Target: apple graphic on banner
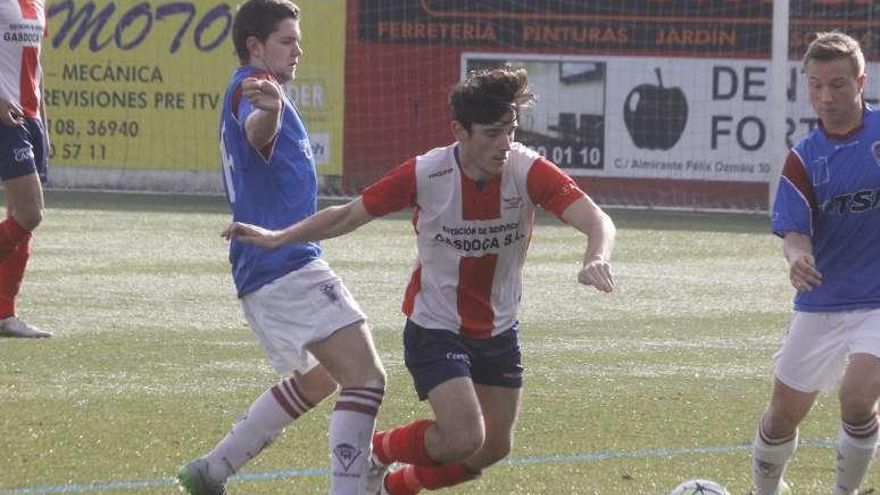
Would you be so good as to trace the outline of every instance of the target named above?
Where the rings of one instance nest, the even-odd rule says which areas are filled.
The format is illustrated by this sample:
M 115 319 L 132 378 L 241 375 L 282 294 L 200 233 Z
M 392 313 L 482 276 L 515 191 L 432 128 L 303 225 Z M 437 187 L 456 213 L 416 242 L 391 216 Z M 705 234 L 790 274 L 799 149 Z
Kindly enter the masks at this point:
M 656 67 L 655 71 L 658 81 L 658 85 L 642 84 L 634 88 L 627 96 L 624 105 L 624 121 L 628 131 L 636 147 L 643 149 L 654 149 L 669 150 L 678 142 L 684 130 L 688 115 L 688 104 L 684 93 L 679 87 L 664 87 L 660 69 Z

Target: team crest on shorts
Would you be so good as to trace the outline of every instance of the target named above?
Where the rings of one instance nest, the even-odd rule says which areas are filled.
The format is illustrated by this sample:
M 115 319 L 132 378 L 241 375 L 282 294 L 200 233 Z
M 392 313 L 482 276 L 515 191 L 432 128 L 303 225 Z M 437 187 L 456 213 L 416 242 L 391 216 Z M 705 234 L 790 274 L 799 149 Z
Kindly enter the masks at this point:
M 34 153 L 32 147 L 24 147 L 24 148 L 13 149 L 14 157 L 14 161 L 19 162 L 23 162 L 27 161 L 34 160 Z
M 880 166 L 880 141 L 876 141 L 871 145 L 871 149 L 872 155 L 877 165 Z
M 320 287 L 320 292 L 328 298 L 332 302 L 337 302 L 339 298 L 338 294 L 336 293 L 336 289 L 334 284 L 325 284 Z
M 335 457 L 346 471 L 348 471 L 352 465 L 361 455 L 361 450 L 349 444 L 343 443 L 334 446 L 333 453 Z

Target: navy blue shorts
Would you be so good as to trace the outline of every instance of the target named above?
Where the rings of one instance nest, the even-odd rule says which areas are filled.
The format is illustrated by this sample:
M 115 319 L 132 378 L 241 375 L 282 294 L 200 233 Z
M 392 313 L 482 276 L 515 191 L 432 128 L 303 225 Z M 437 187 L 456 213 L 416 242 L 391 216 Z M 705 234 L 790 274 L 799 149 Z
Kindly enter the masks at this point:
M 47 180 L 47 169 L 48 153 L 43 124 L 40 119 L 30 118 L 25 118 L 23 125 L 13 126 L 0 125 L 0 180 L 5 181 L 28 175 L 37 172 L 42 183 Z
M 460 377 L 470 377 L 474 383 L 511 388 L 521 388 L 523 381 L 522 355 L 518 340 L 518 323 L 508 330 L 494 337 L 487 339 L 470 339 L 446 330 L 428 329 L 407 320 L 404 332 L 405 363 L 413 379 L 416 391 L 420 400 L 425 400 L 433 388 L 449 380 Z

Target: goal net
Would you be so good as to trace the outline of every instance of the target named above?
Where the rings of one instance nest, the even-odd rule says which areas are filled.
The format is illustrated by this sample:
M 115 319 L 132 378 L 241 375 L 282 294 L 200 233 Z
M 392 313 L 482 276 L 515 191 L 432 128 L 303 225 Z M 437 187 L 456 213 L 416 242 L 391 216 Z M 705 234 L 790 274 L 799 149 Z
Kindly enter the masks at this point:
M 305 120 L 324 195 L 353 195 L 409 157 L 452 142 L 447 91 L 469 71 L 509 63 L 526 67 L 539 101 L 522 115 L 518 139 L 559 164 L 603 205 L 765 211 L 786 147 L 816 125 L 800 72 L 800 56 L 815 31 L 840 29 L 861 40 L 869 62 L 866 100 L 876 102 L 880 93 L 880 74 L 877 63 L 880 2 L 869 0 L 480 0 L 296 0 L 301 9 L 304 54 L 296 78 L 286 89 Z M 224 1 L 59 0 L 47 3 L 48 35 L 43 43 L 44 95 L 51 137 L 50 185 L 57 187 L 220 193 L 221 189 L 217 129 L 224 88 L 237 64 L 230 29 L 236 6 Z M 789 4 L 787 15 L 773 16 L 781 4 Z M 787 49 L 770 57 L 781 40 Z
M 788 19 L 788 60 L 783 59 L 786 87 L 781 106 L 774 106 L 771 58 L 773 39 L 773 1 L 570 1 L 361 0 L 350 2 L 346 51 L 346 107 L 343 188 L 348 192 L 356 192 L 408 157 L 452 141 L 446 96 L 450 87 L 469 71 L 509 63 L 526 67 L 539 101 L 522 115 L 517 139 L 559 164 L 603 205 L 767 211 L 769 186 L 789 145 L 816 125 L 800 71 L 800 57 L 815 31 L 839 29 L 859 38 L 870 62 L 878 55 L 877 26 L 880 21 L 880 2 L 831 0 L 791 1 Z M 880 93 L 876 63 L 870 63 L 868 101 Z M 773 138 L 774 119 L 784 127 L 785 139 Z

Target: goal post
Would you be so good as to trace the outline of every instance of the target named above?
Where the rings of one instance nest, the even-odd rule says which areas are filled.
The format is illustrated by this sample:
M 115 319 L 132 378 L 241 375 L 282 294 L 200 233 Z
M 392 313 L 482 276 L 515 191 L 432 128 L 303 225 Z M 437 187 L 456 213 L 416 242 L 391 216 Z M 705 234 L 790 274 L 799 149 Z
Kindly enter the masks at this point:
M 772 212 L 776 192 L 783 164 L 788 151 L 787 136 L 788 103 L 789 43 L 790 24 L 789 20 L 790 12 L 789 0 L 774 0 L 772 27 L 771 78 L 771 96 L 770 133 L 772 146 L 771 153 L 771 171 L 768 178 L 768 212 Z

